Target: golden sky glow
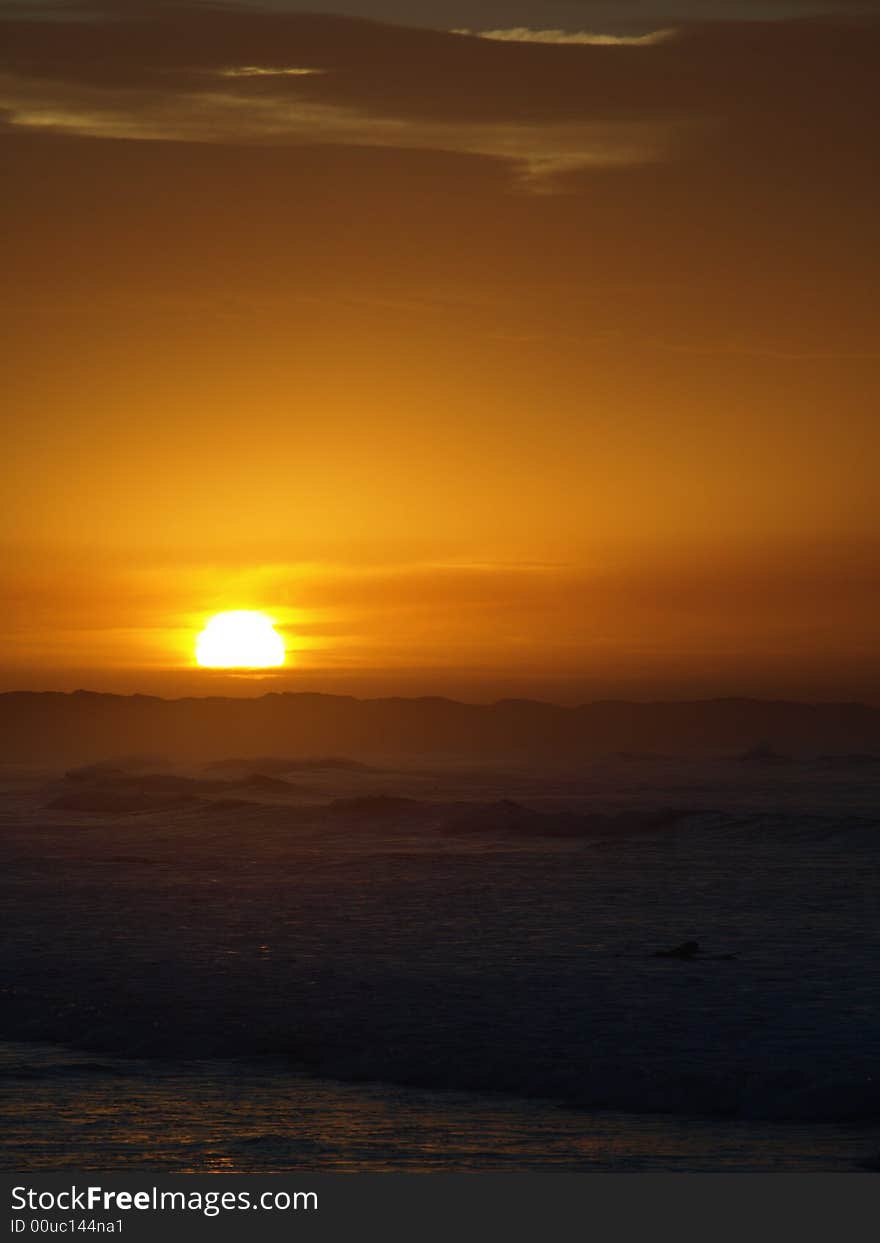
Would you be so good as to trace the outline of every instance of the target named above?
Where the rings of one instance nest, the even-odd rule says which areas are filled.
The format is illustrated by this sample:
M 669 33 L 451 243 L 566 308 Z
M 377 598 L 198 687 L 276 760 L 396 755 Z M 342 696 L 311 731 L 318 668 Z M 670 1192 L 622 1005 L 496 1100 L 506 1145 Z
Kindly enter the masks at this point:
M 179 5 L 152 18 L 0 23 L 3 168 L 5 480 L 0 498 L 1 684 L 214 693 L 225 675 L 193 668 L 193 642 L 209 616 L 237 609 L 272 616 L 290 655 L 287 667 L 235 686 L 470 694 L 634 695 L 758 693 L 858 697 L 880 694 L 874 630 L 878 604 L 876 227 L 877 163 L 866 125 L 880 67 L 880 27 L 869 21 L 687 24 L 659 39 L 655 22 L 628 34 L 499 25 L 492 39 L 286 14 L 226 13 Z

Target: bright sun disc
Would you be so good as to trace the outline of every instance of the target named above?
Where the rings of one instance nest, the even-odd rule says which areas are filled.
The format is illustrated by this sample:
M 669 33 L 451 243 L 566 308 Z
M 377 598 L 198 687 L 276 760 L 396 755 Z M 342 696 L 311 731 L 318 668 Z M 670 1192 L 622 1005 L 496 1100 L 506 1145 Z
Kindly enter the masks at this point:
M 196 661 L 199 666 L 207 668 L 238 668 L 257 669 L 279 667 L 285 663 L 285 649 L 283 640 L 275 630 L 271 619 L 262 613 L 251 611 L 230 611 L 213 616 L 199 635 L 196 644 Z

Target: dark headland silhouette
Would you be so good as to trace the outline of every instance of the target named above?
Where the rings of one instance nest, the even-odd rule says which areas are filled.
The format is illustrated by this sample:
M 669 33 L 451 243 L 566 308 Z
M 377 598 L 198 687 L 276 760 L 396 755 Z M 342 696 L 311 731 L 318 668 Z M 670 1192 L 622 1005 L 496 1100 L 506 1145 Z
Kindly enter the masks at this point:
M 271 693 L 258 698 L 166 698 L 75 692 L 11 692 L 0 695 L 0 762 L 65 764 L 94 762 L 115 754 L 156 751 L 181 759 L 207 759 L 222 756 L 346 754 L 359 759 L 385 756 L 571 763 L 590 756 L 617 753 L 749 753 L 756 745 L 779 754 L 869 755 L 880 749 L 880 708 L 856 703 L 811 704 L 733 698 L 684 702 L 600 701 L 570 708 L 531 700 L 505 700 L 481 706 L 442 698 L 363 699 L 312 693 Z

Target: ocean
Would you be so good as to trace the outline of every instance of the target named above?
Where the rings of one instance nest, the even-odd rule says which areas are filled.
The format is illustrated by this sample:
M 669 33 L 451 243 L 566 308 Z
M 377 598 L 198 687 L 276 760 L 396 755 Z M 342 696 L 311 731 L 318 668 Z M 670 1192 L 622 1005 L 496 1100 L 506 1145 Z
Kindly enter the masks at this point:
M 264 763 L 257 773 L 245 762 L 182 770 L 129 759 L 90 773 L 6 769 L 0 818 L 2 849 L 2 1165 L 17 1170 L 283 1171 L 859 1170 L 876 1166 L 880 1152 L 880 817 L 880 765 L 866 757 L 668 759 L 648 756 L 592 760 L 576 772 L 492 771 L 450 763 L 429 769 Z

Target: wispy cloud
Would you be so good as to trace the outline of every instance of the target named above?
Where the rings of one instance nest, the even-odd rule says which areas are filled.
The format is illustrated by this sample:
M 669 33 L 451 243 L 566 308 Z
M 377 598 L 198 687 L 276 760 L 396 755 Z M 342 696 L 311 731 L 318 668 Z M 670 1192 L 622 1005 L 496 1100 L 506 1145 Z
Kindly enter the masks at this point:
M 464 28 L 454 29 L 452 33 L 500 42 L 603 46 L 653 46 L 673 38 L 677 32 L 673 29 L 662 29 L 639 35 L 614 35 L 587 31 L 571 32 L 555 29 L 532 29 L 525 26 L 505 29 L 475 30 Z
M 230 78 L 293 77 L 305 77 L 323 75 L 327 70 L 311 67 L 275 67 L 252 65 L 226 67 L 218 71 L 218 76 Z
M 597 120 L 544 122 L 444 120 L 410 116 L 389 116 L 351 106 L 277 93 L 254 95 L 233 89 L 168 93 L 130 92 L 0 75 L 0 105 L 13 127 L 67 132 L 83 136 L 149 141 L 229 142 L 242 141 L 283 145 L 341 145 L 449 152 L 507 161 L 527 179 L 542 182 L 554 175 L 586 168 L 635 165 L 653 162 L 669 155 L 679 138 L 679 125 L 651 120 Z

